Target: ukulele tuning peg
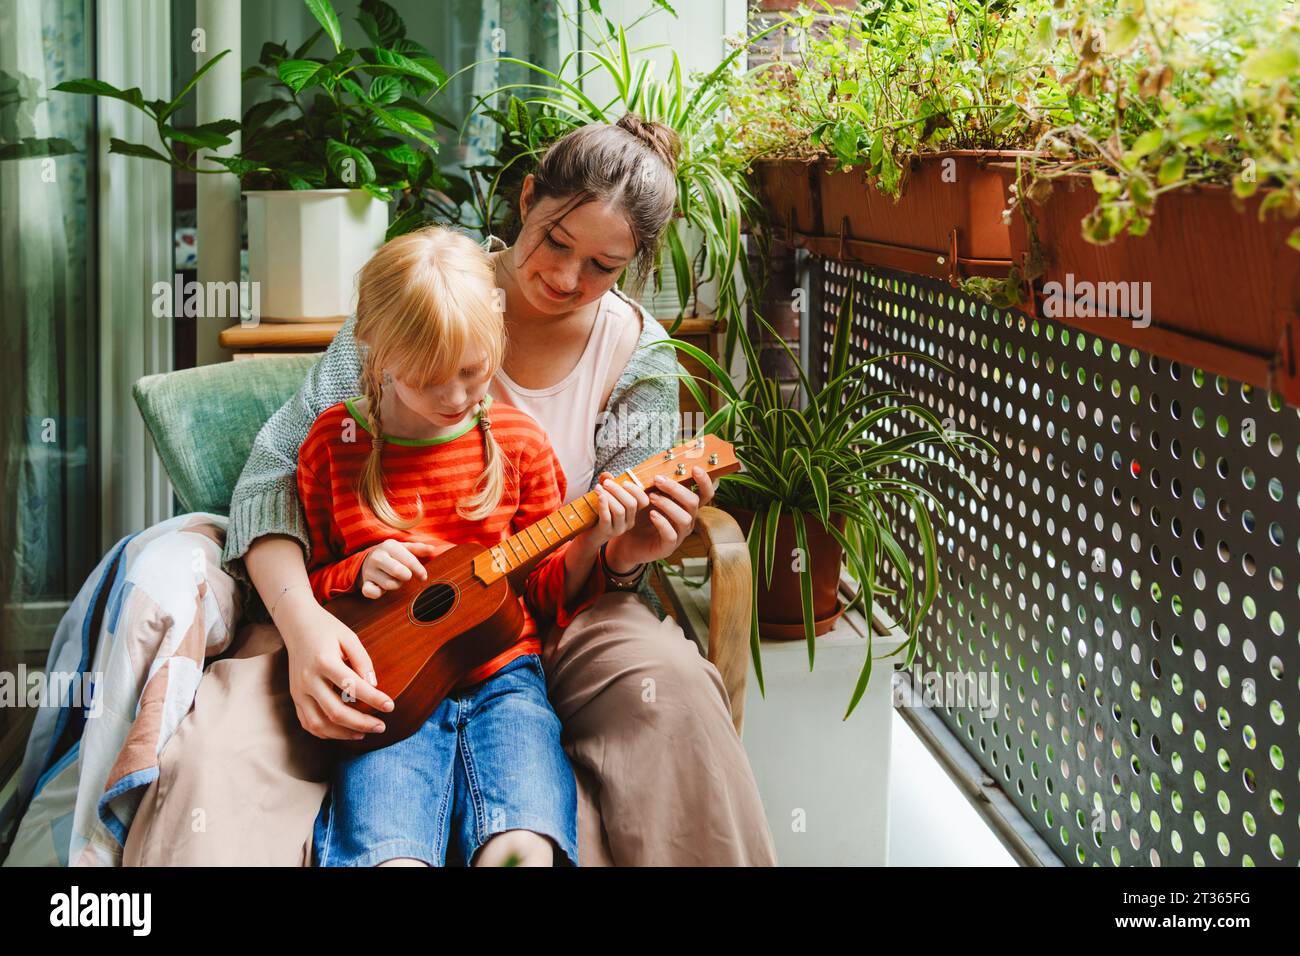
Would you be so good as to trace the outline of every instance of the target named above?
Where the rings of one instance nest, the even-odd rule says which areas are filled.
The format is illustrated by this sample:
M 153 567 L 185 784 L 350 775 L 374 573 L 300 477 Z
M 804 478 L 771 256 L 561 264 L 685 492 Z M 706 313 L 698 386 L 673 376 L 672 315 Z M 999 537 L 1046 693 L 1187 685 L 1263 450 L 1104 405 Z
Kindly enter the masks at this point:
M 672 451 L 671 450 L 664 452 L 664 460 L 666 461 L 671 460 L 675 457 Z
M 709 455 L 708 462 L 711 465 L 718 465 L 718 457 L 716 453 L 714 453 Z
M 676 465 L 675 474 L 678 476 L 684 476 L 686 473 L 686 468 L 684 464 L 680 463 Z

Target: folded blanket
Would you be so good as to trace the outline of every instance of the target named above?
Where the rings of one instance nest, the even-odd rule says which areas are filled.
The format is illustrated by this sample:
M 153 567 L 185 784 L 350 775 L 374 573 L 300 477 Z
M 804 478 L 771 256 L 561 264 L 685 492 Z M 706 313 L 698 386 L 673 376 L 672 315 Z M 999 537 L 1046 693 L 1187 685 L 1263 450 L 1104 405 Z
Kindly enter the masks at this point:
M 47 674 L 87 674 L 93 690 L 89 703 L 72 688 L 57 705 L 41 709 L 28 742 L 15 801 L 3 812 L 22 815 L 7 865 L 57 864 L 119 866 L 122 848 L 143 789 L 158 776 L 158 755 L 191 708 L 206 659 L 222 653 L 231 643 L 240 611 L 237 584 L 220 569 L 227 519 L 209 513 L 179 515 L 120 541 L 92 573 L 60 623 L 47 659 Z M 76 765 L 75 803 L 69 806 L 69 770 Z

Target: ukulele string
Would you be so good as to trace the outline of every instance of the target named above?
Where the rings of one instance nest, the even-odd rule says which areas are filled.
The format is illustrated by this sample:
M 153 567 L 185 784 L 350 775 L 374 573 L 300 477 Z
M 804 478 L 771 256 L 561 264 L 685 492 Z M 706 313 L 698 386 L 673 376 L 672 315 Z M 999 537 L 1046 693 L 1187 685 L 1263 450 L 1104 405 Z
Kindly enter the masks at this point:
M 457 577 L 441 579 L 429 583 L 425 585 L 425 588 L 432 587 L 439 584 L 443 584 L 448 586 L 457 591 L 458 591 L 463 587 L 478 579 L 471 569 L 470 572 L 462 577 Z M 636 468 L 629 470 L 635 476 L 638 482 L 642 487 L 646 487 L 644 477 L 649 477 L 649 474 L 643 477 Z M 501 546 L 505 542 L 498 542 L 495 544 L 490 546 L 486 546 L 486 551 L 490 554 L 492 550 Z M 576 501 L 580 500 L 586 500 L 587 496 L 592 493 L 590 491 L 579 498 L 573 500 Z M 588 524 L 574 533 L 580 533 L 586 530 L 589 526 Z M 524 558 L 525 562 L 534 558 L 538 555 L 531 555 Z M 656 465 L 647 467 L 647 471 L 653 471 L 657 464 Z M 589 502 L 587 502 L 588 506 L 595 512 L 595 507 Z M 534 527 L 541 522 L 538 522 L 533 525 L 527 527 Z M 470 567 L 473 568 L 473 559 L 470 562 Z M 571 508 L 573 503 L 572 502 L 568 504 Z M 516 535 L 523 532 L 516 532 Z M 685 478 L 690 476 L 681 476 Z M 552 517 L 554 513 L 552 515 L 547 517 Z M 504 573 L 509 573 L 508 571 Z

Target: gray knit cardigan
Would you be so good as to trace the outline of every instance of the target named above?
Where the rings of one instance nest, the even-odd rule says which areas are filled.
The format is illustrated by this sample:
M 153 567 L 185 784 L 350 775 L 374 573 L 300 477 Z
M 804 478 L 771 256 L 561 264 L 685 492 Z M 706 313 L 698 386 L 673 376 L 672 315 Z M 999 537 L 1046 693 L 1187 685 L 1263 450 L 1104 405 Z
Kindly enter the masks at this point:
M 301 544 L 307 563 L 311 560 L 310 543 L 296 484 L 297 453 L 316 418 L 328 407 L 359 394 L 363 346 L 354 338 L 355 315 L 345 322 L 320 360 L 311 367 L 300 390 L 264 424 L 258 434 L 232 495 L 222 567 L 244 586 L 250 585 L 242 560 L 254 540 L 268 534 L 290 535 Z M 642 314 L 642 330 L 635 350 L 616 383 L 606 409 L 593 433 L 596 452 L 592 488 L 603 470 L 618 475 L 679 441 L 679 381 L 674 376 L 683 372 L 672 346 L 654 344 L 669 339 L 659 322 L 620 292 L 613 290 Z M 643 576 L 641 592 L 662 619 L 665 613 L 650 587 L 650 574 Z M 265 616 L 260 606 L 254 613 Z

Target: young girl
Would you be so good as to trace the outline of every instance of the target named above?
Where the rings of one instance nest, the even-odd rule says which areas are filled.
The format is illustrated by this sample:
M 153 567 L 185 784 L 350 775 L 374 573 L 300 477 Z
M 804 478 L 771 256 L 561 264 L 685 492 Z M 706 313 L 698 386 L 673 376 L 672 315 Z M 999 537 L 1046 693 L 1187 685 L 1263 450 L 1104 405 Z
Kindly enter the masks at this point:
M 504 327 L 492 265 L 474 241 L 442 228 L 425 228 L 386 243 L 360 272 L 356 336 L 364 346 L 363 395 L 327 408 L 316 420 L 299 454 L 297 481 L 310 534 L 309 579 L 320 602 L 354 589 L 372 599 L 426 573 L 420 560 L 469 540 L 489 547 L 556 510 L 565 501 L 565 476 L 543 430 L 528 415 L 485 394 L 504 357 Z M 525 627 L 516 645 L 466 677 L 413 736 L 382 749 L 342 759 L 316 822 L 314 845 L 321 866 L 467 863 L 497 865 L 512 857 L 523 865 L 553 865 L 557 848 L 562 862 L 578 864 L 575 780 L 560 740 L 560 722 L 549 704 L 540 659 L 540 622 L 564 625 L 602 593 L 604 574 L 591 574 L 600 545 L 632 525 L 638 508 L 598 487 L 598 523 L 542 559 L 527 581 L 522 599 Z

